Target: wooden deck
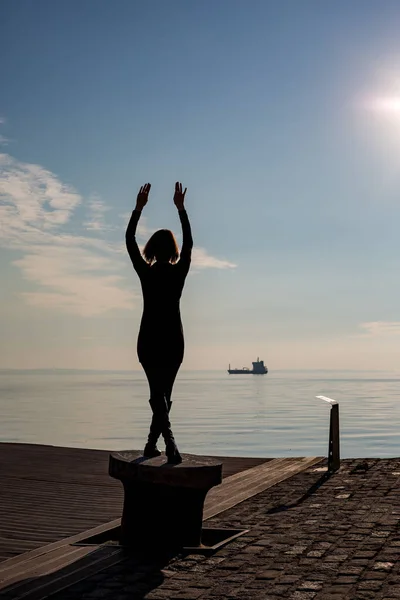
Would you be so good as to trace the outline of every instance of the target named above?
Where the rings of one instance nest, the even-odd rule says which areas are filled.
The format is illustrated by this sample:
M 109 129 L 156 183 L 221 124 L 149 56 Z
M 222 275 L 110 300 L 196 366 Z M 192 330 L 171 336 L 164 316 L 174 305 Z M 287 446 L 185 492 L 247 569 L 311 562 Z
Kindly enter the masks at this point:
M 70 537 L 121 517 L 124 491 L 121 483 L 108 476 L 109 451 L 24 444 L 0 443 L 0 562 L 18 555 Z M 223 462 L 223 478 L 228 477 L 267 462 L 267 458 L 231 458 L 220 457 Z
M 4 559 L 0 564 L 0 597 L 9 600 L 43 600 L 53 593 L 69 586 L 125 559 L 126 555 L 121 547 L 110 545 L 90 545 L 87 538 L 100 535 L 105 539 L 114 539 L 112 535 L 119 526 L 123 500 L 122 485 L 108 476 L 108 451 L 103 451 L 17 444 L 0 444 L 0 468 L 5 484 L 0 490 L 0 504 L 7 509 L 0 512 L 0 539 Z M 272 459 L 219 457 L 223 462 L 223 483 L 209 492 L 204 509 L 204 520 L 208 519 L 322 461 L 323 457 L 305 457 Z

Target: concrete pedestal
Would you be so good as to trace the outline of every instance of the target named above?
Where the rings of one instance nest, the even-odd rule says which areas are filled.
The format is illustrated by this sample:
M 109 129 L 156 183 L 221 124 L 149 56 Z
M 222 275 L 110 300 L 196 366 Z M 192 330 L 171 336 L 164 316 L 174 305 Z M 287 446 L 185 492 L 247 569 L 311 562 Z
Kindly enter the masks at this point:
M 162 549 L 172 549 L 187 546 L 200 546 L 202 526 L 204 501 L 207 493 L 212 487 L 222 482 L 222 463 L 214 459 L 186 454 L 182 454 L 183 462 L 178 465 L 169 465 L 164 455 L 146 460 L 140 452 L 124 451 L 111 453 L 109 463 L 109 474 L 123 483 L 125 496 L 121 526 L 121 544 L 139 549 L 157 548 Z

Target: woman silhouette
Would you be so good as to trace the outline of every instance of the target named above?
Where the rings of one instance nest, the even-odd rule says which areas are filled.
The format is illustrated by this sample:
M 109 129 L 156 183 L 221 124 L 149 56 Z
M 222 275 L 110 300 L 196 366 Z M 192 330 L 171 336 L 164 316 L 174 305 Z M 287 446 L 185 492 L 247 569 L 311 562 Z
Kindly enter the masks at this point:
M 151 186 L 149 182 L 140 188 L 137 198 L 136 207 L 133 212 L 126 231 L 126 243 L 128 252 L 141 283 L 143 298 L 143 311 L 137 345 L 138 357 L 147 377 L 150 390 L 150 403 L 153 413 L 148 439 L 144 451 L 144 456 L 153 457 L 161 454 L 157 447 L 157 439 L 162 433 L 166 446 L 166 454 L 169 463 L 179 464 L 182 460 L 174 439 L 169 418 L 169 413 L 172 405 L 171 396 L 173 385 L 184 356 L 184 341 L 179 302 L 190 265 L 193 243 L 189 221 L 184 205 L 186 190 L 182 191 L 182 184 L 177 182 L 175 186 L 174 203 L 178 210 L 183 232 L 183 241 L 180 256 L 173 233 L 165 229 L 155 232 L 146 244 L 142 256 L 135 238 L 137 224 L 143 208 L 147 202 Z

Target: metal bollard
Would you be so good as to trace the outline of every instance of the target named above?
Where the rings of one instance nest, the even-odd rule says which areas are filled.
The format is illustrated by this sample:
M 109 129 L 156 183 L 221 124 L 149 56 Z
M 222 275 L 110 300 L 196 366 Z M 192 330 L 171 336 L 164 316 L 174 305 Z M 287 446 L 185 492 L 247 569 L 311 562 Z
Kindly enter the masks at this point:
M 326 401 L 331 405 L 330 420 L 329 442 L 328 453 L 328 472 L 332 473 L 336 471 L 340 468 L 340 445 L 339 422 L 339 405 L 337 401 L 324 396 L 315 396 L 319 399 Z

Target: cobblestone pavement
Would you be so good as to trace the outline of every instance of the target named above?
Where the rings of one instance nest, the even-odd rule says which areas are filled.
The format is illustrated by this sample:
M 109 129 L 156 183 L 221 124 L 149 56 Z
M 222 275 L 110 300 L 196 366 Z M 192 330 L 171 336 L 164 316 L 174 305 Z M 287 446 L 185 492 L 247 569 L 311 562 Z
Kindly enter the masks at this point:
M 400 599 L 400 459 L 343 460 L 340 471 L 318 486 L 321 473 L 312 468 L 242 503 L 207 522 L 207 526 L 246 528 L 250 531 L 210 557 L 194 555 L 176 557 L 165 564 L 147 564 L 131 558 L 57 594 L 52 600 L 90 599 L 125 600 L 145 599 L 150 600 L 238 600 L 261 599 L 311 600 L 370 599 L 379 600 Z

